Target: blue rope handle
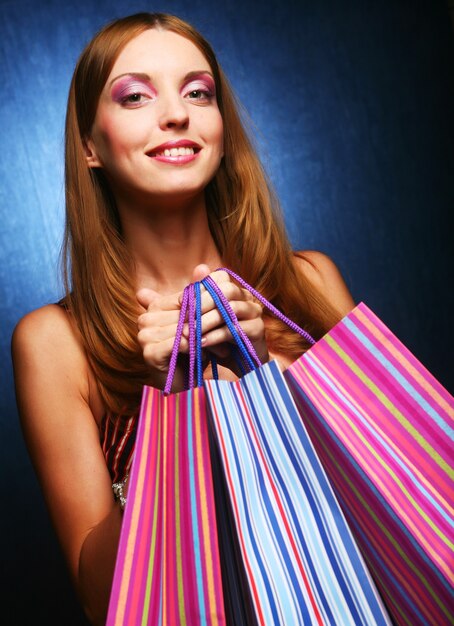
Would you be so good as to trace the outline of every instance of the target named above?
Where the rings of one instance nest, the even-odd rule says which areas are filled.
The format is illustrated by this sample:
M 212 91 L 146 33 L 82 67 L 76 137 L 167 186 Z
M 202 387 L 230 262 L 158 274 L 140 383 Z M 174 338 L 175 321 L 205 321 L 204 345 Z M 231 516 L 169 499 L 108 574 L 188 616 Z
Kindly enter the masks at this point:
M 236 315 L 231 306 L 229 301 L 211 276 L 207 276 L 205 280 L 207 281 L 216 293 L 223 306 L 241 339 L 251 357 L 255 362 L 257 367 L 260 367 L 262 364 L 249 338 L 244 331 L 241 326 Z
M 246 362 L 250 370 L 255 370 L 257 366 L 252 359 L 240 335 L 234 325 L 227 311 L 217 293 L 210 283 L 209 276 L 201 281 L 204 286 L 211 296 L 223 318 L 234 340 Z

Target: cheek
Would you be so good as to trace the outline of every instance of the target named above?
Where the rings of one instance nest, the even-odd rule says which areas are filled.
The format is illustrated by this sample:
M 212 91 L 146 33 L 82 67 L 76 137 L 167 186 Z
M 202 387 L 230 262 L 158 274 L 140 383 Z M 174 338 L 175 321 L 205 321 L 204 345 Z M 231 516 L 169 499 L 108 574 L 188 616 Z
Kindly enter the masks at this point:
M 211 131 L 210 134 L 211 141 L 212 141 L 218 144 L 219 151 L 223 155 L 224 132 L 223 125 L 223 121 L 221 116 L 218 111 L 217 113 L 212 119 L 207 122 Z
M 119 155 L 125 152 L 133 146 L 140 138 L 143 134 L 143 124 L 134 124 L 134 120 L 117 120 L 114 116 L 104 115 L 97 120 L 96 128 L 92 135 L 96 143 L 99 144 L 107 157 L 110 155 Z

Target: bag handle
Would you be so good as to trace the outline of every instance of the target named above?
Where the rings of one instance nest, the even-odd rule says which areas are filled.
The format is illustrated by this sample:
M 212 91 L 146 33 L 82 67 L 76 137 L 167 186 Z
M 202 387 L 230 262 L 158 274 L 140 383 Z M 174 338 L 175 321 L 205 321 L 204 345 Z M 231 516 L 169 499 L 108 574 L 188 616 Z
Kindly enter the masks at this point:
M 207 276 L 203 279 L 187 286 L 184 290 L 178 323 L 170 360 L 168 373 L 164 389 L 164 394 L 169 395 L 174 378 L 179 348 L 186 316 L 188 315 L 189 335 L 189 364 L 188 385 L 190 389 L 194 388 L 195 376 L 195 369 L 197 373 L 197 386 L 202 386 L 203 380 L 201 337 L 201 293 L 200 289 L 201 283 L 210 294 L 232 335 L 238 350 L 238 355 L 234 355 L 242 372 L 249 371 L 261 366 L 262 364 L 250 340 L 242 329 L 238 319 L 229 302 L 217 284 L 211 277 Z M 316 343 L 312 336 L 298 325 L 287 317 L 250 285 L 237 274 L 228 268 L 222 267 L 215 271 L 225 271 L 237 282 L 254 296 L 259 302 L 279 319 L 312 345 Z M 213 356 L 211 360 L 214 378 L 218 378 L 216 361 Z
M 188 377 L 186 388 L 191 389 L 195 387 L 195 372 L 197 372 L 197 387 L 203 386 L 203 370 L 201 341 L 202 335 L 201 318 L 202 314 L 201 309 L 201 282 L 196 282 L 189 285 L 184 289 L 179 317 L 173 346 L 169 364 L 169 368 L 163 392 L 165 395 L 169 395 L 175 374 L 179 349 L 186 317 L 188 318 L 189 334 L 189 360 Z M 218 376 L 217 364 L 213 355 L 211 362 L 213 376 L 216 380 Z
M 247 290 L 266 308 L 276 316 L 279 319 L 312 345 L 316 343 L 315 339 L 306 331 L 287 317 L 262 295 L 233 271 L 224 267 L 222 267 L 215 271 L 224 271 L 234 278 L 241 286 Z

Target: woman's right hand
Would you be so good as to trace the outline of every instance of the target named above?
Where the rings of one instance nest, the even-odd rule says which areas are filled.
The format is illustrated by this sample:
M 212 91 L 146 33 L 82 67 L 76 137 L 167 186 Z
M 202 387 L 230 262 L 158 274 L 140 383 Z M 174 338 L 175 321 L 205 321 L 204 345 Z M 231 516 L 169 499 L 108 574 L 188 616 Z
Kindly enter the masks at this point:
M 175 338 L 180 313 L 182 293 L 178 293 L 164 296 L 149 288 L 143 288 L 136 293 L 137 299 L 145 311 L 138 319 L 138 340 L 143 352 L 143 358 L 150 367 L 150 385 L 159 388 L 163 389 L 166 381 L 170 358 Z M 172 387 L 172 392 L 184 390 L 185 373 L 183 367 L 177 366 Z M 189 345 L 187 339 L 182 336 L 179 351 L 184 353 L 188 353 Z

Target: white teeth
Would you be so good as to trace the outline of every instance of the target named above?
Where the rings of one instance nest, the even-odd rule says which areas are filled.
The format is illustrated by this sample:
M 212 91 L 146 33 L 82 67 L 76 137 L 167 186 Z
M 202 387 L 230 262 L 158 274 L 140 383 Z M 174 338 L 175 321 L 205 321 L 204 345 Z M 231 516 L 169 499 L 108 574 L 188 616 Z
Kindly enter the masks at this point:
M 171 157 L 179 156 L 183 156 L 190 155 L 194 154 L 194 149 L 191 147 L 179 147 L 177 148 L 165 149 L 163 152 L 157 153 L 157 156 L 167 156 L 165 157 L 173 156 Z

